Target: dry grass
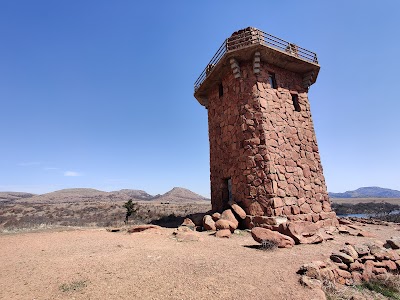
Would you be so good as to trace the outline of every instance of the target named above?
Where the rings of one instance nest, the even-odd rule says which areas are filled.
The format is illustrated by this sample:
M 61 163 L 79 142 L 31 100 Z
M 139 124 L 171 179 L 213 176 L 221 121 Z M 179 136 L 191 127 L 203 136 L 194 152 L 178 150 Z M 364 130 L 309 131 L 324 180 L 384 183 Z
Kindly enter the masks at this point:
M 387 203 L 400 205 L 400 198 L 330 198 L 330 199 L 332 203 L 343 204 L 348 204 L 367 203 L 381 203 L 385 202 Z
M 382 279 L 376 279 L 372 281 L 364 283 L 358 286 L 345 286 L 337 285 L 331 281 L 327 280 L 323 281 L 323 289 L 325 293 L 328 300 L 339 300 L 362 299 L 379 299 L 386 300 L 391 299 L 396 300 L 400 300 L 400 275 L 387 274 L 386 278 Z
M 61 226 L 73 226 L 84 227 L 89 226 L 108 227 L 123 226 L 124 222 L 126 210 L 123 206 L 124 202 L 80 202 L 78 203 L 33 204 L 24 203 L 12 204 L 0 204 L 0 232 L 6 232 L 30 229 L 37 229 Z M 147 223 L 171 216 L 184 216 L 191 213 L 204 212 L 210 209 L 210 203 L 204 203 L 165 204 L 150 202 L 138 202 L 139 206 L 137 213 L 129 218 L 129 224 L 136 224 Z

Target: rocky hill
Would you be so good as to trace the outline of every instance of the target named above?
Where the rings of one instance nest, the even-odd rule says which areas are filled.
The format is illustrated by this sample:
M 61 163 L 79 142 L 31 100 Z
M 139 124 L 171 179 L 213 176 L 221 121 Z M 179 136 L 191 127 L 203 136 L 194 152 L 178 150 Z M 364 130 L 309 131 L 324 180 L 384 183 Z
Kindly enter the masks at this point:
M 137 201 L 173 202 L 174 203 L 183 202 L 187 203 L 191 202 L 206 201 L 210 200 L 187 189 L 176 187 L 162 195 L 153 196 L 142 190 L 124 189 L 117 191 L 108 192 L 87 188 L 83 188 L 65 189 L 53 192 L 37 195 L 28 193 L 12 192 L 0 192 L 0 202 L 7 203 L 68 203 L 91 202 L 127 201 L 130 199 Z
M 210 201 L 210 200 L 206 198 L 187 189 L 179 187 L 174 187 L 173 189 L 166 193 L 165 194 L 154 197 L 153 200 L 156 200 L 162 202 L 191 202 L 206 201 Z
M 123 195 L 125 195 L 129 197 L 130 199 L 147 200 L 151 200 L 155 197 L 142 190 L 124 189 L 121 190 L 117 191 L 110 192 L 112 193 L 109 193 L 115 195 L 115 197 L 123 197 Z
M 0 203 L 3 202 L 11 202 L 15 200 L 29 198 L 30 198 L 36 195 L 31 193 L 17 192 L 0 192 Z
M 362 187 L 352 191 L 347 191 L 343 193 L 329 193 L 330 198 L 400 198 L 400 191 L 385 188 L 377 187 Z

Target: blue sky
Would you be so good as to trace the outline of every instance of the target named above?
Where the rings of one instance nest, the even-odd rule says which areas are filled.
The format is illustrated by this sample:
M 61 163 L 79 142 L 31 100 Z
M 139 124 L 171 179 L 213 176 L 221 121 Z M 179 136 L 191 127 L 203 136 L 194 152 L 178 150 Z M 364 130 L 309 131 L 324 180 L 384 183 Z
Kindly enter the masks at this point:
M 193 98 L 193 83 L 225 38 L 238 29 L 253 26 L 317 53 L 321 67 L 317 83 L 310 88 L 309 97 L 326 179 L 329 191 L 338 192 L 365 186 L 381 186 L 400 190 L 400 103 L 399 99 L 400 1 L 113 1 L 0 1 L 0 138 L 0 191 L 23 191 L 41 193 L 72 187 L 90 187 L 108 191 L 124 188 L 143 189 L 152 194 L 163 193 L 175 186 L 185 187 L 205 196 L 209 195 L 209 159 L 207 117 L 206 110 Z

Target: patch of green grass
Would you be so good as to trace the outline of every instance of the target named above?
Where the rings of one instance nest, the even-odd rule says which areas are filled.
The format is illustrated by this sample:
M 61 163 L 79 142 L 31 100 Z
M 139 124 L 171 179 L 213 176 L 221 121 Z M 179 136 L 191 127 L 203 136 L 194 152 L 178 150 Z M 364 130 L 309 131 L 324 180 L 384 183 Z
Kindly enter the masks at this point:
M 362 287 L 381 294 L 390 299 L 399 300 L 400 300 L 400 292 L 398 286 L 394 285 L 393 285 L 391 281 L 381 280 L 373 280 L 375 281 L 365 282 L 360 286 Z
M 87 281 L 85 280 L 82 280 L 78 281 L 74 281 L 70 283 L 65 283 L 61 285 L 60 285 L 59 289 L 63 292 L 70 292 L 79 291 L 86 287 L 87 287 Z

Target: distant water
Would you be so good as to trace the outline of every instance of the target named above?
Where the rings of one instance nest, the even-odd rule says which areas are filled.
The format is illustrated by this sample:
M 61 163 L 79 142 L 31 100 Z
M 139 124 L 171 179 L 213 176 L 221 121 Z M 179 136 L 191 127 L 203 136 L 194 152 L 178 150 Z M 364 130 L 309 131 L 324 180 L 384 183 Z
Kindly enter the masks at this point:
M 373 217 L 380 214 L 344 214 L 340 215 L 336 215 L 339 217 L 351 217 L 364 218 L 368 218 Z M 389 213 L 389 215 L 398 214 L 400 214 L 400 210 L 394 210 Z
M 343 217 L 351 217 L 364 218 L 368 218 L 372 215 L 364 214 L 340 214 L 342 215 L 337 215 L 337 216 L 342 218 Z

